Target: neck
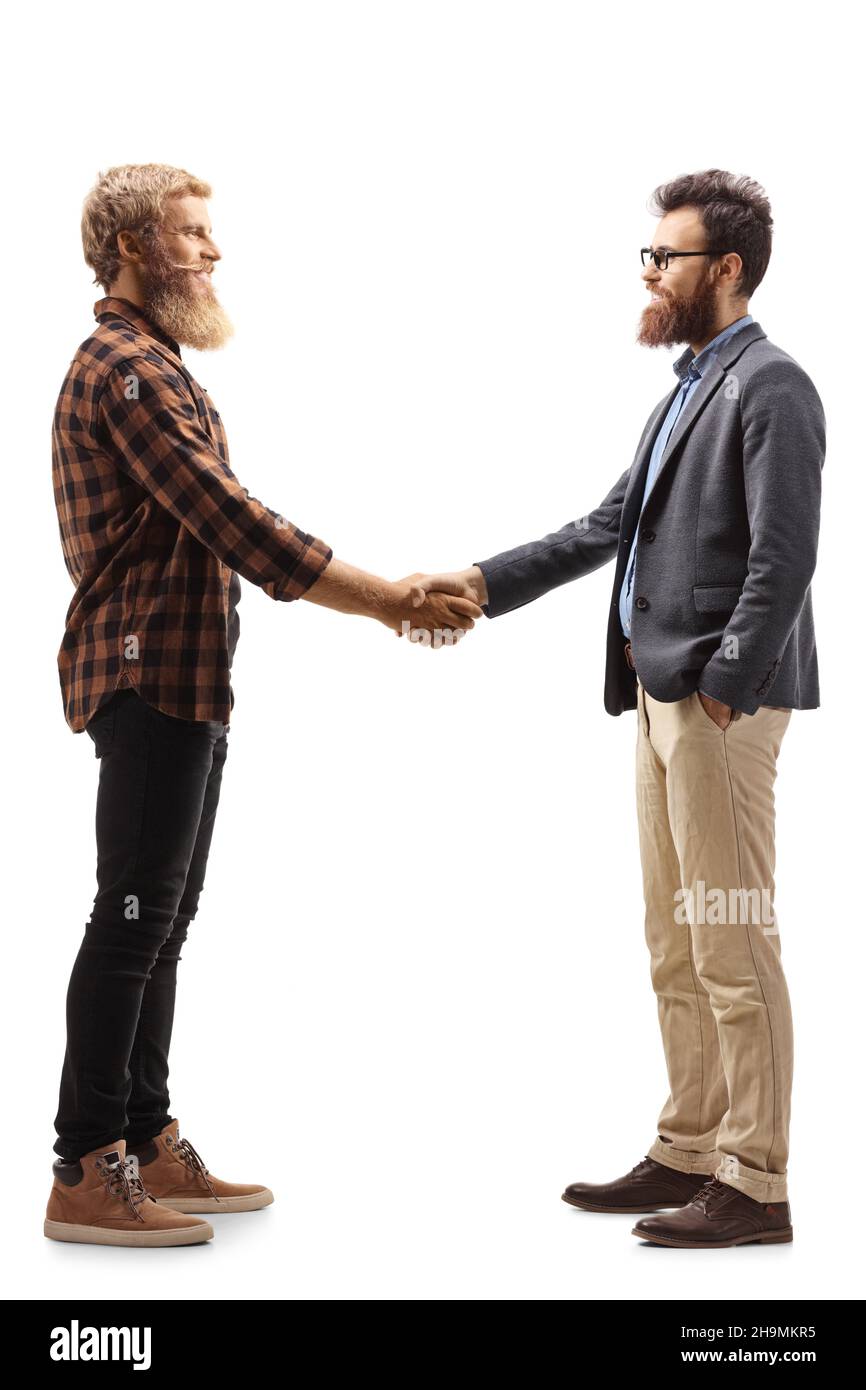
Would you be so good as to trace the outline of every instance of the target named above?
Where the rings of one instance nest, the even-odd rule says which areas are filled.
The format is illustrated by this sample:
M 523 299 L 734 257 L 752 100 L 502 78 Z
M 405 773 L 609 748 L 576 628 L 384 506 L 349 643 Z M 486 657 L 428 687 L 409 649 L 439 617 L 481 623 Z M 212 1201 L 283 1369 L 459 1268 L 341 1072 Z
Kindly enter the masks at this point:
M 690 347 L 696 356 L 711 341 L 728 326 L 748 313 L 748 304 L 743 307 L 731 308 L 721 315 L 720 319 L 704 339 L 696 343 L 690 343 Z
M 124 299 L 140 308 L 144 308 L 144 293 L 137 277 L 133 277 L 126 268 L 111 285 L 107 292 L 109 296 Z

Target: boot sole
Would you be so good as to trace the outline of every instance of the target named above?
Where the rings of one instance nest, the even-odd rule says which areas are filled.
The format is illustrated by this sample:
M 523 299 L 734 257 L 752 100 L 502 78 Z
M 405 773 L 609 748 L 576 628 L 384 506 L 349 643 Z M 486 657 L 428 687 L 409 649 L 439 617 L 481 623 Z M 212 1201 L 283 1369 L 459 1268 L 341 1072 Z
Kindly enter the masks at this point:
M 641 1239 L 649 1242 L 672 1247 L 709 1249 L 716 1248 L 727 1248 L 748 1243 L 787 1243 L 793 1241 L 793 1228 L 788 1227 L 756 1234 L 747 1234 L 724 1241 L 692 1241 L 653 1234 L 633 1228 L 631 1233 Z
M 193 1214 L 197 1213 L 216 1214 L 257 1210 L 273 1203 L 274 1199 L 272 1192 L 268 1188 L 263 1192 L 217 1199 L 211 1198 L 178 1198 L 158 1197 L 159 1204 L 176 1211 Z
M 57 1222 L 46 1218 L 44 1222 L 44 1235 L 48 1238 L 64 1242 L 130 1247 L 161 1247 L 202 1243 L 213 1238 L 215 1232 L 207 1221 L 186 1228 L 144 1231 L 122 1230 Z
M 685 1201 L 674 1201 L 661 1205 L 616 1206 L 595 1204 L 581 1200 L 562 1194 L 562 1200 L 568 1204 L 582 1209 L 594 1212 L 618 1214 L 635 1214 L 659 1212 L 682 1207 L 688 1205 L 691 1200 Z

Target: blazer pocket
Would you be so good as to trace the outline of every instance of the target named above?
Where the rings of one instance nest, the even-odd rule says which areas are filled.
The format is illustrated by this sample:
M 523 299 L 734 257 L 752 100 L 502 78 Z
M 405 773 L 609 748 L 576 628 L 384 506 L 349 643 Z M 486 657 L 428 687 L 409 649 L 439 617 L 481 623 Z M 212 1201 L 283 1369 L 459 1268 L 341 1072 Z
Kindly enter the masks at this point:
M 742 591 L 741 586 L 696 585 L 692 589 L 695 608 L 700 612 L 731 612 L 735 607 Z

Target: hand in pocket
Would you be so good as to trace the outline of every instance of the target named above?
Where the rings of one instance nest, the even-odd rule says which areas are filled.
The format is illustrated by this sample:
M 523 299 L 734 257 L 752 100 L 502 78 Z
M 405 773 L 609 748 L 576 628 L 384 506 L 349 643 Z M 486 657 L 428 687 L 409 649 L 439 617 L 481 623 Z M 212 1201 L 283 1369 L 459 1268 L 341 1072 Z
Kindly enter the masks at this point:
M 695 693 L 700 704 L 706 714 L 718 728 L 724 731 L 742 712 L 733 710 L 731 706 L 717 700 L 697 690 Z

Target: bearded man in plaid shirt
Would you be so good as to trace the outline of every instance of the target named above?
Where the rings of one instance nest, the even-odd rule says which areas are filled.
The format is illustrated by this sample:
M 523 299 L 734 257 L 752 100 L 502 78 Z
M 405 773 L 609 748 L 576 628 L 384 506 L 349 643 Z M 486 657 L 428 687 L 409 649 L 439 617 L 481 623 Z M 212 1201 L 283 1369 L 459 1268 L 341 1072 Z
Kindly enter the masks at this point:
M 252 1210 L 274 1201 L 267 1186 L 217 1179 L 171 1115 L 167 1078 L 179 955 L 201 893 L 219 796 L 233 697 L 229 676 L 239 632 L 240 575 L 284 603 L 302 598 L 335 610 L 374 618 L 394 631 L 448 644 L 472 626 L 483 610 L 468 598 L 418 592 L 411 577 L 392 583 L 338 560 L 329 545 L 250 495 L 231 469 L 226 435 L 219 412 L 182 360 L 180 346 L 216 350 L 228 340 L 233 328 L 211 285 L 219 255 L 207 213 L 210 186 L 180 168 L 151 164 L 114 167 L 101 175 L 85 201 L 81 228 L 85 258 L 106 295 L 93 306 L 97 325 L 73 356 L 57 400 L 52 437 L 53 482 L 64 560 L 75 587 L 57 660 L 66 720 L 73 732 L 88 731 L 100 766 L 96 814 L 98 891 L 68 985 L 67 1041 L 61 1076 L 52 1185 L 43 1230 L 52 1239 L 127 1246 L 189 1244 L 213 1238 L 207 1214 Z

